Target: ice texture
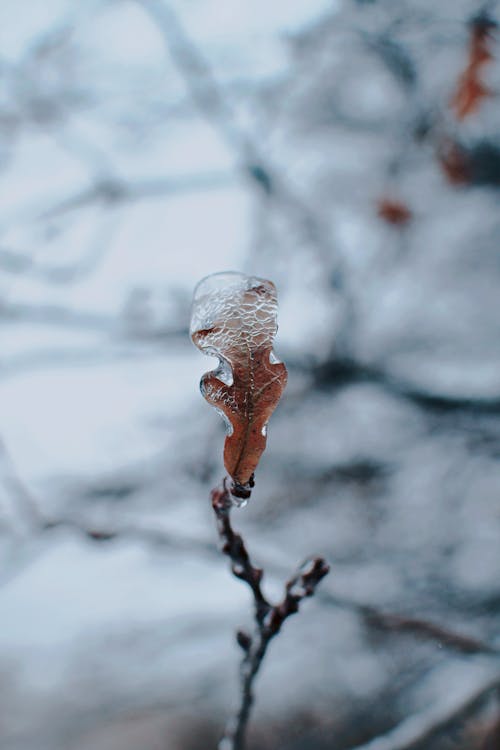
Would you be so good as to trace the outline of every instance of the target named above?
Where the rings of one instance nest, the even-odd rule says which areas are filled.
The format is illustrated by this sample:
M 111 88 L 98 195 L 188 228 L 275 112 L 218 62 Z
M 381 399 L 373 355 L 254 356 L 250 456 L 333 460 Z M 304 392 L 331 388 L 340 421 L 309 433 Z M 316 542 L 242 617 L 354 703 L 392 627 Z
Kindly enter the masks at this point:
M 228 428 L 224 451 L 224 462 L 227 471 L 237 485 L 248 486 L 266 444 L 267 423 L 276 406 L 286 384 L 287 376 L 285 365 L 278 360 L 272 351 L 277 328 L 277 291 L 271 281 L 235 272 L 223 272 L 206 277 L 195 287 L 190 330 L 193 342 L 203 352 L 219 358 L 219 368 L 202 376 L 200 386 L 203 396 L 224 416 Z

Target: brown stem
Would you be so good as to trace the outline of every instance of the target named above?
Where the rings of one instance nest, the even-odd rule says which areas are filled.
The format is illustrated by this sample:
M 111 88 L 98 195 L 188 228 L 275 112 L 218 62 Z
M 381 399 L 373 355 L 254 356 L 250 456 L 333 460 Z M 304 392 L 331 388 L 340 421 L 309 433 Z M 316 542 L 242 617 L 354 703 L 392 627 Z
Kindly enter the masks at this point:
M 242 631 L 237 632 L 238 643 L 245 652 L 240 669 L 240 704 L 235 714 L 229 721 L 219 745 L 219 750 L 243 750 L 245 745 L 245 735 L 254 699 L 254 682 L 262 664 L 270 642 L 279 632 L 285 620 L 291 615 L 297 612 L 302 599 L 313 595 L 318 584 L 329 571 L 329 566 L 323 558 L 317 557 L 307 560 L 292 578 L 287 581 L 283 600 L 278 605 L 272 605 L 263 594 L 261 587 L 263 571 L 253 565 L 242 537 L 232 529 L 230 515 L 232 502 L 228 481 L 224 480 L 222 487 L 214 489 L 211 494 L 212 504 L 216 518 L 218 531 L 222 544 L 222 551 L 231 559 L 231 568 L 234 575 L 247 583 L 253 593 L 255 627 L 253 637 Z

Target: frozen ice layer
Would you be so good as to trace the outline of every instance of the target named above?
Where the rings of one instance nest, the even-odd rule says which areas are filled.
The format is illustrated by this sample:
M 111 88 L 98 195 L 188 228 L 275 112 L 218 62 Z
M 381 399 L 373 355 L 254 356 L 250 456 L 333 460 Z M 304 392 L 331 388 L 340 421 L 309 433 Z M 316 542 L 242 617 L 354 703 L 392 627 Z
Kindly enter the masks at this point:
M 279 400 L 287 381 L 286 366 L 277 359 L 272 350 L 277 329 L 277 315 L 278 305 L 276 288 L 271 281 L 235 272 L 223 272 L 206 277 L 195 288 L 190 329 L 193 342 L 202 351 L 219 359 L 218 369 L 204 375 L 200 383 L 202 395 L 225 417 L 227 432 L 224 453 L 225 468 L 237 486 L 248 487 L 266 444 L 267 423 Z

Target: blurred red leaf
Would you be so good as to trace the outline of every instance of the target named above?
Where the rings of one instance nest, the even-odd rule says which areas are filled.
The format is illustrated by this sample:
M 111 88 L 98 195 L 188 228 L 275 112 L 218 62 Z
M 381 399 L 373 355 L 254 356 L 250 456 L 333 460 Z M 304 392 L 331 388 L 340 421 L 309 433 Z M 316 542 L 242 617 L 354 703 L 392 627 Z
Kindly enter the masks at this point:
M 379 217 L 388 223 L 397 226 L 405 226 L 412 218 L 412 213 L 406 204 L 400 201 L 388 198 L 383 198 L 378 202 L 377 211 Z
M 463 120 L 478 109 L 483 100 L 494 93 L 484 84 L 481 78 L 484 66 L 488 64 L 494 57 L 490 48 L 492 41 L 492 31 L 497 25 L 484 14 L 472 20 L 470 27 L 469 51 L 467 64 L 459 79 L 457 87 L 451 101 L 451 107 L 458 120 Z
M 446 139 L 441 144 L 438 151 L 438 160 L 449 182 L 455 185 L 466 185 L 470 183 L 471 179 L 471 167 L 469 155 L 465 148 L 456 142 L 450 139 Z

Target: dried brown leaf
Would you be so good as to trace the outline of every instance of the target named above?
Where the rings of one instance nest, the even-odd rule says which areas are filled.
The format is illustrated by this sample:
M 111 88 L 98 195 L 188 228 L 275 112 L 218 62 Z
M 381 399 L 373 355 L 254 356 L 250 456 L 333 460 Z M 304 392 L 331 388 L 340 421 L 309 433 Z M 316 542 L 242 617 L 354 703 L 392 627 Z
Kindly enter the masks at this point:
M 203 376 L 200 384 L 203 396 L 225 417 L 228 429 L 224 450 L 224 462 L 226 470 L 236 485 L 243 488 L 251 485 L 253 475 L 266 444 L 267 423 L 281 396 L 287 381 L 286 367 L 274 357 L 272 349 L 277 329 L 277 295 L 275 285 L 270 281 L 237 273 L 220 273 L 205 278 L 196 286 L 191 321 L 191 336 L 195 345 L 204 352 L 219 357 L 219 368 Z
M 491 50 L 492 36 L 492 31 L 495 27 L 495 23 L 490 19 L 484 16 L 480 16 L 471 21 L 468 58 L 467 64 L 459 79 L 455 93 L 451 101 L 451 107 L 458 120 L 463 120 L 471 114 L 477 111 L 483 100 L 494 93 L 485 85 L 482 79 L 483 69 L 493 58 L 493 54 Z

